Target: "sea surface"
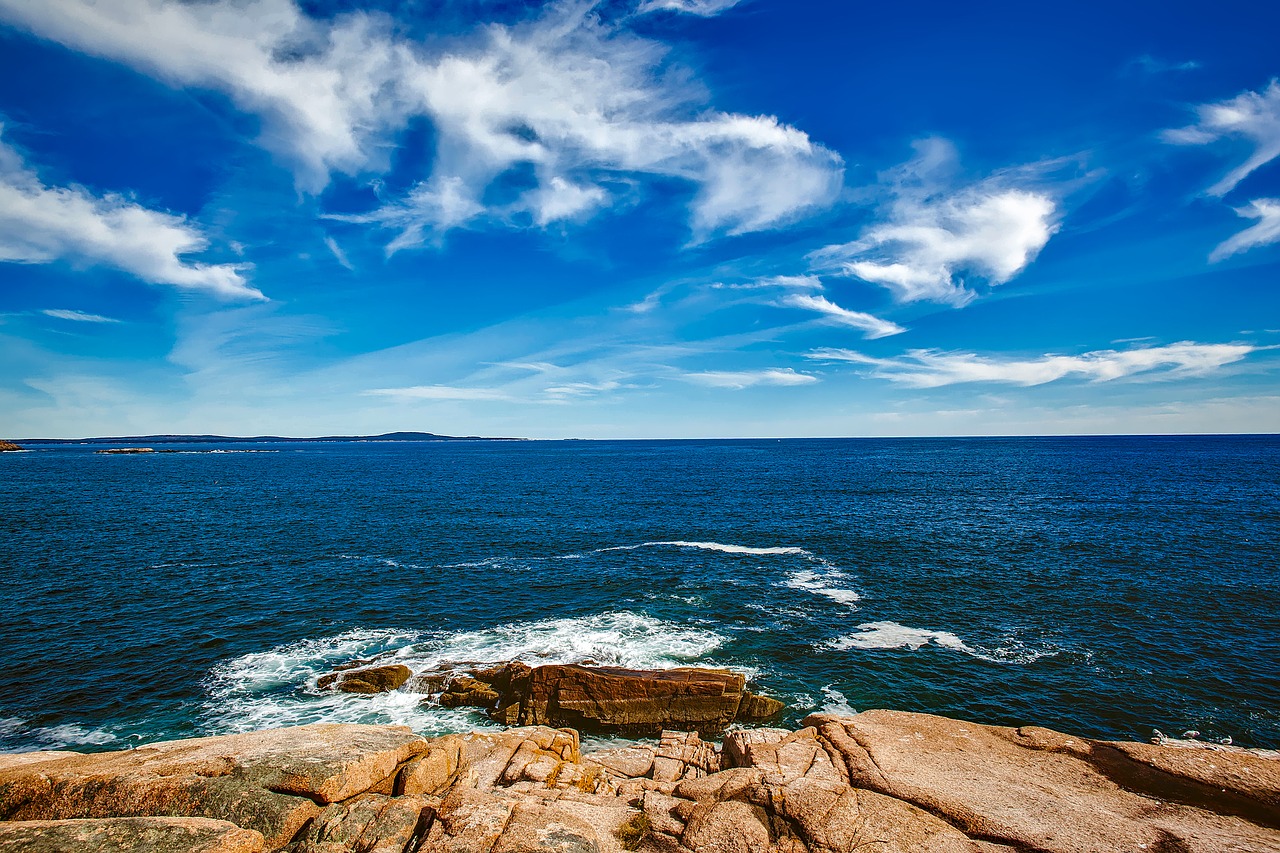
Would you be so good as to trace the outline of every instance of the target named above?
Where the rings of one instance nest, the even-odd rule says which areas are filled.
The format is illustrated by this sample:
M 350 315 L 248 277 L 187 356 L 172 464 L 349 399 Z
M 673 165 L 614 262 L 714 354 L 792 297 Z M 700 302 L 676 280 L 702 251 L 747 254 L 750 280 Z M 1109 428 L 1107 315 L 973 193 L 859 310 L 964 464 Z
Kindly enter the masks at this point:
M 759 691 L 786 701 L 789 724 L 816 710 L 904 709 L 1010 725 L 1036 724 L 1094 737 L 1147 739 L 1155 727 L 1175 737 L 1188 729 L 1247 745 L 1280 748 L 1280 437 L 779 440 L 775 441 L 349 443 L 246 445 L 189 446 L 190 452 L 127 456 L 97 455 L 93 446 L 49 447 L 0 457 L 0 750 L 117 748 L 162 739 L 319 721 L 399 722 L 427 734 L 483 727 L 479 713 L 445 709 L 407 690 L 370 698 L 319 692 L 314 681 L 339 663 L 384 654 L 422 674 L 519 658 L 530 663 L 587 661 L 632 667 L 727 666 L 747 673 Z

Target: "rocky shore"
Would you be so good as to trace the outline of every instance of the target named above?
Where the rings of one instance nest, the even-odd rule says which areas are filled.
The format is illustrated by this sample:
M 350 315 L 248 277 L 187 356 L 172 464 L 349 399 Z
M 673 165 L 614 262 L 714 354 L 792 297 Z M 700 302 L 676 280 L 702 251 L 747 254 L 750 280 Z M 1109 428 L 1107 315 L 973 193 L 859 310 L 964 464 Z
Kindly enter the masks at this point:
M 88 755 L 54 752 L 0 756 L 0 851 L 264 853 L 619 853 L 850 853 L 854 851 L 1062 851 L 1157 851 L 1164 853 L 1280 850 L 1280 757 L 1276 753 L 1171 741 L 1155 744 L 1097 741 L 1036 727 L 1004 728 L 915 713 L 875 710 L 848 717 L 811 715 L 797 731 L 772 728 L 732 729 L 718 745 L 690 731 L 663 731 L 658 739 L 584 752 L 576 730 L 538 725 L 425 739 L 402 727 L 324 724 L 153 744 L 126 751 Z
M 24 449 L 16 443 L 5 440 L 0 440 L 0 452 L 7 452 L 20 451 Z

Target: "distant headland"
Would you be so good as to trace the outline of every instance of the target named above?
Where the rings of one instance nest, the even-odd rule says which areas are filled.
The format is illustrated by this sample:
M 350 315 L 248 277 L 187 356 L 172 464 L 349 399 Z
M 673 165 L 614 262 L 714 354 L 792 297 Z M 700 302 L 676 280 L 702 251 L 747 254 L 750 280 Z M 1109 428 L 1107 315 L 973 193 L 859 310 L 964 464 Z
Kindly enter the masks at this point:
M 125 445 L 208 444 L 275 443 L 362 442 L 430 442 L 453 441 L 522 441 L 527 439 L 504 437 L 454 436 L 420 432 L 401 431 L 374 435 L 336 435 L 313 437 L 262 436 L 249 437 L 214 435 L 190 435 L 172 434 L 98 437 L 67 439 L 53 438 L 37 438 L 19 439 L 17 443 L 23 446 L 40 445 L 68 445 L 91 444 Z

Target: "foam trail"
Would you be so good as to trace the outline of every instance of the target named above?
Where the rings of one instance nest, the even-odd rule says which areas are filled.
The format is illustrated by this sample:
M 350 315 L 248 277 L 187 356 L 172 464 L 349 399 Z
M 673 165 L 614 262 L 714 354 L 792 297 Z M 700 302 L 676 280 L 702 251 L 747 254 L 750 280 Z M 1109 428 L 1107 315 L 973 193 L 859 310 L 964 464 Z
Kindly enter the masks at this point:
M 713 542 L 674 540 L 668 541 L 652 541 L 635 545 L 617 546 L 599 549 L 591 553 L 602 553 L 612 551 L 633 550 L 650 547 L 677 547 L 749 555 L 796 555 L 812 557 L 812 553 L 802 548 L 789 546 L 773 547 L 753 547 Z
M 823 574 L 810 570 L 797 571 L 789 574 L 783 585 L 790 588 L 803 590 L 829 598 L 836 602 L 848 605 L 852 605 L 861 600 L 860 594 L 853 590 L 829 584 L 829 579 L 844 577 L 843 573 L 833 569 Z
M 68 747 L 103 746 L 117 742 L 119 738 L 111 732 L 101 729 L 93 729 L 74 723 L 28 729 L 27 721 L 14 717 L 0 718 L 0 741 L 9 740 L 17 741 L 17 751 L 44 750 L 60 750 Z M 0 752 L 10 751 L 10 747 L 5 746 Z
M 878 650 L 905 648 L 917 650 L 932 642 L 941 647 L 976 655 L 978 654 L 953 633 L 908 627 L 895 622 L 884 621 L 857 625 L 858 633 L 845 635 L 828 641 L 827 647 L 839 650 L 857 649 Z
M 825 701 L 820 712 L 848 716 L 852 716 L 858 713 L 856 709 L 852 707 L 847 698 L 842 692 L 836 689 L 832 683 L 821 688 Z
M 825 648 L 840 650 L 858 649 L 867 650 L 909 649 L 915 651 L 931 644 L 947 649 L 960 652 L 988 662 L 1026 664 L 1044 657 L 1056 656 L 1060 650 L 1052 647 L 1037 649 L 1031 648 L 1016 639 L 1011 639 L 1003 646 L 993 649 L 979 649 L 967 644 L 954 633 L 909 627 L 890 621 L 883 621 L 858 625 L 858 632 L 838 637 L 820 645 Z

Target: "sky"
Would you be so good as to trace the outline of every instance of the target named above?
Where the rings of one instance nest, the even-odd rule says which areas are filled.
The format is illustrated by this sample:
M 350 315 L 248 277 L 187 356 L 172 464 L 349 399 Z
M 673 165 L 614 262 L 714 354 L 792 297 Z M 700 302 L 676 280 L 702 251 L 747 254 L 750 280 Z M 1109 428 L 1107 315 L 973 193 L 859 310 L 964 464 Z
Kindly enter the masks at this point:
M 1280 3 L 852 3 L 845 0 L 402 0 L 0 0 L 0 437 L 71 437 L 160 433 L 315 435 L 399 431 L 540 438 L 626 438 L 1276 432 L 1280 408 Z

